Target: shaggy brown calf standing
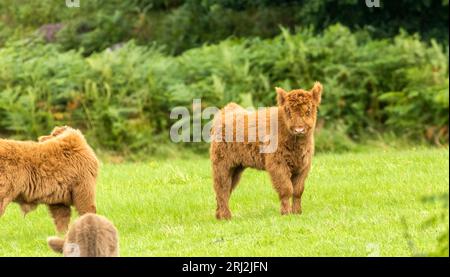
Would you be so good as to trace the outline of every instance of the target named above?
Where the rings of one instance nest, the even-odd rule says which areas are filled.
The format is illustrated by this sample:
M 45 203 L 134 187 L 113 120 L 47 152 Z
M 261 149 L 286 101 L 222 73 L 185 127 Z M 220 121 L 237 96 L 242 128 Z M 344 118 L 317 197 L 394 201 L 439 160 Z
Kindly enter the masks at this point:
M 8 204 L 12 202 L 18 203 L 25 214 L 35 209 L 38 204 L 47 204 L 53 218 L 58 232 L 64 232 L 68 229 L 71 213 L 71 205 L 75 206 L 79 214 L 96 213 L 95 196 L 95 187 L 99 164 L 94 152 L 87 143 L 80 131 L 67 127 L 56 127 L 51 135 L 39 138 L 40 142 L 24 141 L 26 142 L 0 139 L 0 216 L 3 214 Z
M 72 226 L 64 239 L 57 237 L 50 237 L 47 241 L 50 248 L 59 253 L 63 253 L 65 257 L 119 257 L 118 233 L 114 225 L 107 219 L 105 217 L 93 214 L 85 214 L 76 220 Z
M 231 219 L 231 214 L 228 203 L 232 191 L 236 186 L 244 169 L 249 167 L 267 171 L 278 194 L 281 202 L 281 214 L 301 213 L 301 199 L 304 188 L 304 182 L 310 170 L 312 157 L 314 152 L 314 131 L 316 123 L 317 111 L 321 101 L 322 85 L 318 81 L 310 91 L 299 89 L 288 92 L 276 87 L 278 106 L 253 112 L 248 112 L 237 104 L 230 103 L 215 115 L 212 127 L 212 137 L 210 153 L 217 205 L 216 215 L 217 219 Z M 271 151 L 261 151 L 261 146 L 267 143 L 267 136 L 271 142 L 275 141 L 275 148 Z M 266 129 L 276 130 L 272 134 L 264 135 Z M 252 139 L 252 129 L 256 135 L 256 139 Z M 292 197 L 292 207 L 289 201 Z

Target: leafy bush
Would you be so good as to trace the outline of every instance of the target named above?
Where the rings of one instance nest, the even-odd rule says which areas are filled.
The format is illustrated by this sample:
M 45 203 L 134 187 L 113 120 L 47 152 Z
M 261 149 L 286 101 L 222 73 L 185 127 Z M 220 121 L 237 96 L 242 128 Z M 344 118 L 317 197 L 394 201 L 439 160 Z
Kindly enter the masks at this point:
M 73 51 L 61 53 L 54 46 L 42 44 L 32 45 L 23 45 L 15 44 L 0 50 L 0 55 L 3 66 L 0 70 L 0 130 L 21 137 L 34 138 L 40 134 L 48 132 L 54 125 L 68 124 L 85 129 L 97 145 L 114 150 L 139 149 L 143 142 L 150 146 L 148 139 L 153 130 L 162 131 L 159 122 L 166 117 L 159 104 L 160 99 L 158 93 L 164 83 L 156 83 L 166 66 L 158 48 L 139 48 L 131 43 L 116 52 L 106 51 L 85 60 L 80 52 Z M 142 59 L 152 62 L 152 67 L 147 69 L 148 64 L 142 63 Z M 155 117 L 150 118 L 149 114 Z
M 418 249 L 409 232 L 409 227 L 405 219 L 402 220 L 405 230 L 405 237 L 412 253 L 412 256 L 439 257 L 449 257 L 449 194 L 446 193 L 428 196 L 423 198 L 422 201 L 423 202 L 430 206 L 434 206 L 435 210 L 425 221 L 420 223 L 422 229 L 431 230 L 436 234 L 436 240 L 435 244 L 432 248 L 424 249 Z
M 424 228 L 431 228 L 439 231 L 439 236 L 438 236 L 435 248 L 428 251 L 428 253 L 422 253 L 427 256 L 432 256 L 449 257 L 449 193 L 424 198 L 424 201 L 430 203 L 437 203 L 441 206 L 437 213 L 430 217 L 427 221 L 423 223 Z
M 97 147 L 125 153 L 140 152 L 153 152 L 159 143 L 168 141 L 168 131 L 173 121 L 169 119 L 170 110 L 177 105 L 191 107 L 193 98 L 202 98 L 202 107 L 221 106 L 232 100 L 246 106 L 267 106 L 275 104 L 274 85 L 288 89 L 300 87 L 309 88 L 315 80 L 321 81 L 325 88 L 320 114 L 322 135 L 318 134 L 317 149 L 325 151 L 345 151 L 353 148 L 351 141 L 385 132 L 395 132 L 416 141 L 425 139 L 438 144 L 448 143 L 448 54 L 436 43 L 428 44 L 420 41 L 419 37 L 401 34 L 394 39 L 371 39 L 365 32 L 351 33 L 349 29 L 335 24 L 318 36 L 308 29 L 293 34 L 283 28 L 282 34 L 272 39 L 230 39 L 215 45 L 205 46 L 187 51 L 177 57 L 167 56 L 162 49 L 155 46 L 138 46 L 132 41 L 114 50 L 106 50 L 84 58 L 82 51 L 61 52 L 58 46 L 28 40 L 8 44 L 0 50 L 0 132 L 20 138 L 33 138 L 48 131 L 56 124 L 68 124 L 84 129 Z M 206 144 L 188 144 L 195 148 L 205 149 Z
M 1 0 L 0 5 L 0 45 L 13 33 L 19 31 L 24 38 L 45 24 L 63 23 L 64 28 L 57 40 L 65 50 L 82 48 L 85 55 L 100 51 L 112 45 L 134 39 L 140 44 L 155 42 L 166 45 L 167 52 L 179 54 L 188 49 L 201 46 L 206 43 L 215 43 L 230 37 L 250 37 L 270 38 L 279 34 L 279 25 L 293 31 L 295 27 L 312 26 L 319 32 L 336 23 L 341 23 L 355 30 L 366 29 L 376 38 L 391 37 L 403 29 L 409 33 L 420 33 L 425 40 L 434 38 L 441 42 L 448 43 L 448 0 L 424 0 L 411 2 L 410 0 L 382 1 L 382 8 L 367 8 L 365 1 L 351 0 L 281 0 L 277 1 L 221 0 L 99 0 L 81 1 L 80 8 L 68 9 L 63 0 Z
M 356 143 L 350 139 L 345 130 L 344 126 L 340 124 L 336 124 L 338 125 L 332 127 L 319 129 L 315 137 L 315 152 L 340 153 L 352 151 L 357 151 Z

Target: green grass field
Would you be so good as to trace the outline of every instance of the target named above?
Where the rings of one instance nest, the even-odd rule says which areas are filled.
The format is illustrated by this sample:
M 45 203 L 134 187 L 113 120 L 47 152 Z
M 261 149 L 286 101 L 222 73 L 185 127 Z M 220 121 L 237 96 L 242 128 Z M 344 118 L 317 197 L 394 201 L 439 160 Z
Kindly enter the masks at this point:
M 425 228 L 423 222 L 442 208 L 439 204 L 423 203 L 422 197 L 449 192 L 449 154 L 448 149 L 418 149 L 398 151 L 380 151 L 342 155 L 324 154 L 315 157 L 312 170 L 307 182 L 303 200 L 303 215 L 279 216 L 279 202 L 266 173 L 248 169 L 230 200 L 234 218 L 229 222 L 217 221 L 214 216 L 215 200 L 212 185 L 209 160 L 205 158 L 159 161 L 128 164 L 103 164 L 98 185 L 97 205 L 99 214 L 105 215 L 115 223 L 120 233 L 121 256 L 365 256 L 369 255 L 392 256 L 410 256 L 420 252 L 434 249 L 438 237 L 445 225 L 435 228 Z M 45 207 L 41 206 L 38 210 L 23 217 L 17 204 L 11 204 L 0 221 L 0 256 L 58 256 L 49 250 L 46 244 L 46 237 L 54 234 L 54 227 Z

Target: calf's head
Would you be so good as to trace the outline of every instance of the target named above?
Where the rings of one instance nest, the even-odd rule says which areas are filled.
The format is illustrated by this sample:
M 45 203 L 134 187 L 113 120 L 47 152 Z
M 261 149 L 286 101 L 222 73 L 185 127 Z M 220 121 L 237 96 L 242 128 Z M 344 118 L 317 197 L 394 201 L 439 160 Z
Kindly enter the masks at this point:
M 316 122 L 318 105 L 320 105 L 323 86 L 318 82 L 316 82 L 311 90 L 308 91 L 301 89 L 294 90 L 287 92 L 281 88 L 276 88 L 278 106 L 285 124 L 288 130 L 292 135 L 299 136 L 305 136 L 312 133 Z

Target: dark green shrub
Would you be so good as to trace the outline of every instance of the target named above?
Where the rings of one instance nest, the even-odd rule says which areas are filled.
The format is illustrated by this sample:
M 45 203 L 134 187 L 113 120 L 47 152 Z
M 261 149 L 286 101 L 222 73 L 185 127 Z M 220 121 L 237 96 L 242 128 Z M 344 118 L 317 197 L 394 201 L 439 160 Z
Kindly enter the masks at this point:
M 158 143 L 170 141 L 168 131 L 174 121 L 169 119 L 170 110 L 176 106 L 192 107 L 192 98 L 202 98 L 202 108 L 210 106 L 221 106 L 233 100 L 247 107 L 271 106 L 275 104 L 275 85 L 286 88 L 309 88 L 317 79 L 324 84 L 323 104 L 320 109 L 320 120 L 322 128 L 317 137 L 318 151 L 344 151 L 353 149 L 353 142 L 389 131 L 417 142 L 425 140 L 438 144 L 448 144 L 448 52 L 435 43 L 429 44 L 420 41 L 419 37 L 402 34 L 393 39 L 372 39 L 365 33 L 351 33 L 349 29 L 335 24 L 318 36 L 308 29 L 293 34 L 283 28 L 282 34 L 272 39 L 230 39 L 215 45 L 205 46 L 187 51 L 176 57 L 168 56 L 158 47 L 138 46 L 132 41 L 114 50 L 106 50 L 84 58 L 82 51 L 60 52 L 58 45 L 50 45 L 37 41 L 21 41 L 9 44 L 0 49 L 0 132 L 23 138 L 33 138 L 49 131 L 56 124 L 68 124 L 84 129 L 97 147 L 125 153 L 153 151 Z M 206 144 L 186 144 L 196 149 L 205 150 Z
M 188 49 L 200 46 L 206 43 L 215 43 L 230 37 L 251 37 L 270 38 L 279 34 L 279 25 L 293 31 L 297 27 L 313 26 L 318 34 L 329 26 L 339 23 L 349 27 L 354 31 L 363 29 L 369 32 L 373 37 L 382 38 L 395 36 L 402 29 L 409 33 L 420 33 L 425 40 L 436 39 L 442 43 L 448 43 L 448 0 L 424 0 L 411 2 L 410 0 L 382 1 L 382 8 L 367 8 L 365 1 L 349 0 L 342 1 L 326 0 L 283 0 L 279 1 L 221 0 L 95 0 L 83 1 L 80 8 L 68 9 L 63 0 L 42 0 L 38 1 L 24 0 L 1 0 L 0 5 L 0 46 L 13 32 L 25 38 L 45 24 L 62 23 L 65 27 L 58 40 L 66 50 L 83 48 L 85 55 L 102 50 L 112 45 L 134 39 L 140 44 L 155 42 L 166 45 L 166 51 L 178 54 Z

